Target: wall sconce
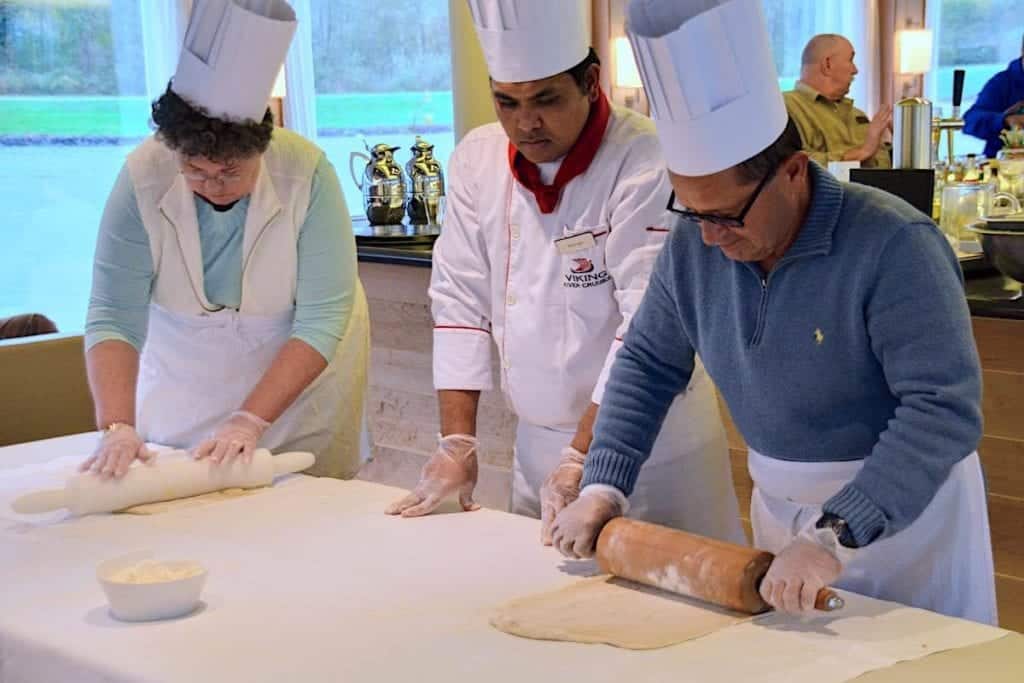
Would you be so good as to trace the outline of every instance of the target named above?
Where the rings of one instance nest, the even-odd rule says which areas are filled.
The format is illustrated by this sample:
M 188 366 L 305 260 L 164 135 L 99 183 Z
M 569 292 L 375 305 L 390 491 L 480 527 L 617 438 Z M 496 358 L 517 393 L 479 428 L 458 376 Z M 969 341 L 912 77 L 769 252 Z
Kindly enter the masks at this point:
M 932 62 L 933 40 L 932 30 L 926 29 L 907 29 L 896 32 L 896 72 L 901 75 L 922 76 L 931 70 Z M 908 98 L 912 80 L 905 79 L 903 86 L 903 96 Z
M 640 91 L 643 86 L 637 65 L 628 38 L 624 37 L 616 37 L 613 42 L 614 50 L 615 72 L 614 85 L 618 88 L 628 89 L 632 90 L 632 94 L 625 97 L 625 107 L 634 108 L 640 103 Z

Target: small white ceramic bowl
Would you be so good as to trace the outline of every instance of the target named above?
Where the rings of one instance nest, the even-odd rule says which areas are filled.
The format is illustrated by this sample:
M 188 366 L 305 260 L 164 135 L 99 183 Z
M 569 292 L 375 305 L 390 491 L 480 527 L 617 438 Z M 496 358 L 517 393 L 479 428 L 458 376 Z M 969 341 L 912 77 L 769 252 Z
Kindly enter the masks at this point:
M 145 621 L 174 618 L 189 614 L 199 606 L 201 593 L 207 576 L 206 569 L 194 561 L 155 561 L 151 554 L 135 553 L 106 561 L 97 566 L 97 578 L 107 597 L 112 615 L 121 621 Z

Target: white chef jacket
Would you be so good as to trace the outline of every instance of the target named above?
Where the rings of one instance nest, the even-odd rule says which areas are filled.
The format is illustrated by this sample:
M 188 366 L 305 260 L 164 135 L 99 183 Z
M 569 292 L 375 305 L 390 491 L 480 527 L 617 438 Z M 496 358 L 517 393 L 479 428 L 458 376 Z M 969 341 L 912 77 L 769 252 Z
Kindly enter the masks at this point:
M 671 190 L 661 157 L 653 123 L 647 117 L 613 105 L 606 131 L 590 167 L 565 186 L 555 211 L 543 215 L 532 193 L 514 178 L 509 163 L 509 139 L 498 123 L 473 129 L 458 145 L 449 162 L 449 185 L 443 229 L 434 249 L 430 294 L 435 325 L 433 363 L 436 390 L 492 390 L 492 340 L 499 353 L 503 389 L 520 419 L 539 426 L 573 430 L 591 401 L 600 403 L 609 369 L 633 314 L 638 307 L 656 257 L 667 234 L 666 204 Z M 581 247 L 560 250 L 555 240 L 582 234 L 587 242 Z

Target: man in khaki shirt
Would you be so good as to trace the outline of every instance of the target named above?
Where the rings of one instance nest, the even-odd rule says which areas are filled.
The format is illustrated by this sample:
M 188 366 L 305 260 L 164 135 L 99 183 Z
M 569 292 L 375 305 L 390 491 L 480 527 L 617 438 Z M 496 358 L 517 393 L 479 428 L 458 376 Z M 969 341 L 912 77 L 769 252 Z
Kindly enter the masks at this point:
M 858 71 L 853 61 L 855 53 L 853 46 L 846 38 L 835 34 L 821 34 L 812 38 L 803 50 L 801 76 L 794 90 L 784 93 L 787 110 L 799 129 L 805 150 L 812 159 L 824 166 L 833 161 L 860 161 L 863 167 L 891 168 L 890 145 L 882 141 L 886 131 L 891 130 L 892 118 L 892 107 L 883 108 L 872 120 L 846 96 Z

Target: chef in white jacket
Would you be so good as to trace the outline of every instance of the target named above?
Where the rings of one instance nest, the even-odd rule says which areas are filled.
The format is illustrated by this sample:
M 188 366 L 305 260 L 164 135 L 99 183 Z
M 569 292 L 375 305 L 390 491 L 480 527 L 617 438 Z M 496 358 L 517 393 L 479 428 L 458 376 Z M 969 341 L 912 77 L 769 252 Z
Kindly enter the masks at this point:
M 491 76 L 491 88 L 499 122 L 472 130 L 458 145 L 449 163 L 450 185 L 442 234 L 435 246 L 430 294 L 434 321 L 434 380 L 440 403 L 441 441 L 413 492 L 388 508 L 388 513 L 414 516 L 429 513 L 448 495 L 458 493 L 464 510 L 476 509 L 472 497 L 477 474 L 476 414 L 480 392 L 492 389 L 492 352 L 498 350 L 502 388 L 518 418 L 512 490 L 512 512 L 543 518 L 543 541 L 550 542 L 549 525 L 558 511 L 575 499 L 606 377 L 632 315 L 640 303 L 654 260 L 666 237 L 666 205 L 671 192 L 651 120 L 611 104 L 599 86 L 599 61 L 589 45 L 588 3 L 578 0 L 469 0 L 469 4 Z M 730 472 L 725 437 L 712 385 L 701 368 L 672 406 L 631 499 L 630 516 L 740 543 L 743 538 Z
M 101 440 L 83 467 L 105 477 L 122 477 L 135 459 L 149 460 L 146 441 L 187 449 L 216 463 L 251 455 L 255 448 L 313 451 L 319 459 L 314 474 L 341 477 L 354 475 L 358 465 L 368 334 L 366 304 L 356 273 L 355 247 L 348 214 L 335 172 L 320 148 L 290 131 L 275 127 L 266 105 L 296 28 L 295 13 L 285 0 L 195 0 L 174 79 L 152 108 L 157 132 L 130 153 L 107 203 L 97 242 L 93 287 L 86 329 L 87 366 Z

